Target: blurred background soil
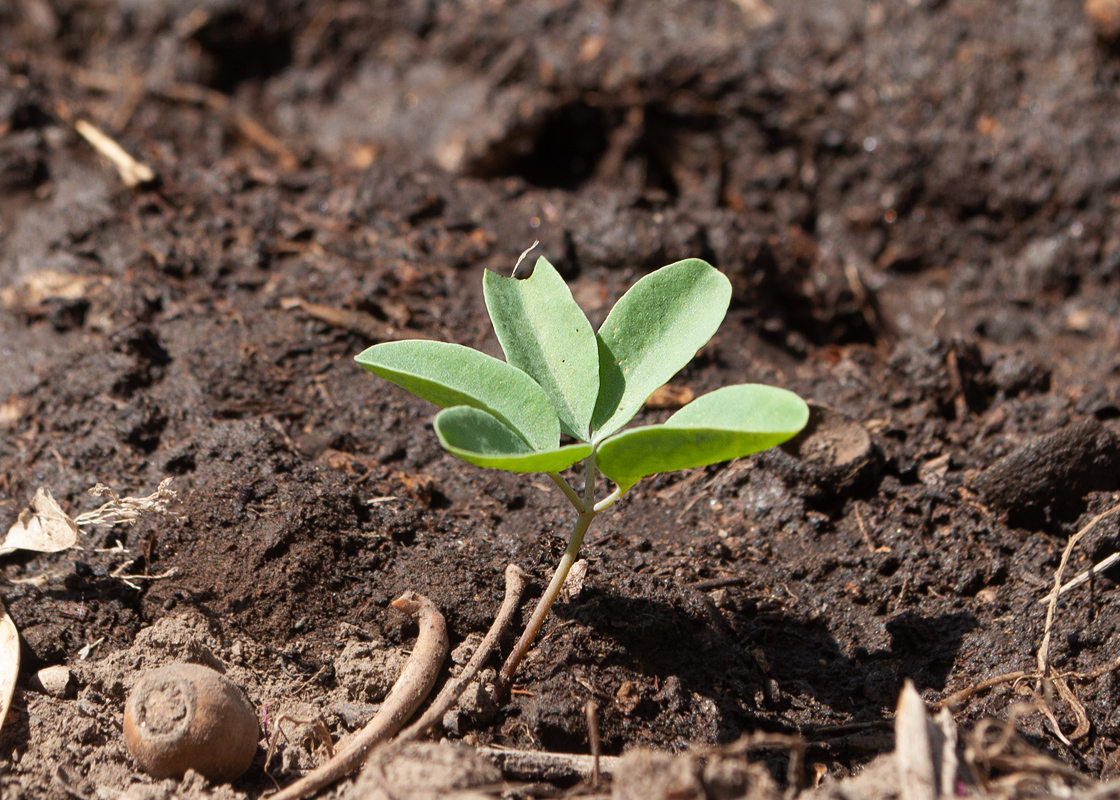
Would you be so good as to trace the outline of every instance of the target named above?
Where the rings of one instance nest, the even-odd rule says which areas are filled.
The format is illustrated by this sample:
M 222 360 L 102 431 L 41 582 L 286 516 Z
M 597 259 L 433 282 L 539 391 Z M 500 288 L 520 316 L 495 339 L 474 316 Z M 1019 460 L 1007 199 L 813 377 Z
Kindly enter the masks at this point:
M 362 2 L 0 0 L 0 519 L 6 529 L 42 485 L 73 515 L 98 505 L 85 491 L 98 482 L 141 496 L 171 476 L 176 513 L 82 535 L 80 550 L 4 557 L 0 593 L 21 635 L 23 664 L 13 709 L 0 734 L 0 792 L 7 798 L 147 796 L 118 733 L 124 694 L 138 669 L 173 658 L 218 662 L 243 683 L 255 705 L 321 715 L 335 737 L 364 723 L 386 688 L 361 667 L 377 654 L 388 664 L 417 632 L 388 602 L 409 588 L 430 596 L 447 616 L 453 646 L 486 629 L 500 602 L 506 563 L 529 569 L 539 592 L 564 545 L 572 515 L 550 481 L 475 469 L 443 454 L 428 424 L 434 409 L 357 368 L 351 357 L 378 340 L 434 337 L 501 354 L 481 301 L 484 269 L 503 272 L 537 239 L 595 325 L 638 276 L 683 257 L 707 258 L 733 281 L 732 309 L 717 336 L 638 417 L 658 421 L 686 398 L 738 381 L 780 384 L 820 405 L 814 437 L 779 452 L 643 482 L 587 538 L 584 582 L 554 609 L 507 705 L 449 717 L 445 736 L 520 748 L 588 752 L 585 701 L 597 701 L 606 753 L 644 745 L 674 752 L 760 730 L 804 737 L 807 782 L 840 780 L 891 747 L 891 716 L 906 677 L 929 703 L 1003 672 L 1029 675 L 968 697 L 955 712 L 963 731 L 1025 699 L 1048 698 L 1054 721 L 1035 711 L 1016 720 L 1025 741 L 1090 781 L 1120 775 L 1117 567 L 1106 569 L 1058 603 L 1050 658 L 1070 696 L 1032 678 L 1055 571 L 1068 536 L 1120 501 L 1120 294 L 1120 12 L 1103 0 L 817 2 L 746 0 L 495 0 Z M 1120 550 L 1117 521 L 1106 518 L 1073 550 L 1065 579 Z M 153 171 L 133 186 L 78 132 L 91 125 Z M 234 789 L 179 785 L 171 793 L 258 797 L 271 788 L 262 752 Z M 72 694 L 55 698 L 30 687 L 36 669 L 62 663 L 75 675 Z M 292 740 L 270 770 L 284 783 L 316 762 L 310 748 Z M 765 764 L 784 780 L 784 754 L 773 753 Z

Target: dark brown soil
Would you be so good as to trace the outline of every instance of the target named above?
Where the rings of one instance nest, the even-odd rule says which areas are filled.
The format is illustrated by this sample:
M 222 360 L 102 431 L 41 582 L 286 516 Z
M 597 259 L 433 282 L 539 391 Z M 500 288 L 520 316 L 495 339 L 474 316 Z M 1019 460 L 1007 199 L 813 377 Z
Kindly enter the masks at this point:
M 776 383 L 832 410 L 840 439 L 642 482 L 587 537 L 583 589 L 555 608 L 507 706 L 455 725 L 448 736 L 522 748 L 588 752 L 585 701 L 597 700 L 605 752 L 730 741 L 754 729 L 801 734 L 809 741 L 807 775 L 842 777 L 891 746 L 890 721 L 903 680 L 912 678 L 928 702 L 1000 673 L 1034 669 L 1056 566 L 1069 535 L 1120 500 L 1120 294 L 1120 58 L 1075 2 L 760 2 L 753 0 L 239 3 L 38 1 L 0 4 L 0 507 L 5 531 L 42 484 L 74 515 L 98 504 L 85 491 L 99 481 L 138 496 L 172 476 L 177 515 L 82 534 L 81 550 L 5 557 L 0 594 L 22 636 L 20 687 L 0 737 L 0 790 L 5 798 L 113 796 L 138 780 L 118 729 L 129 674 L 162 658 L 220 661 L 257 702 L 320 713 L 335 736 L 360 724 L 379 697 L 346 687 L 346 646 L 392 651 L 409 645 L 416 629 L 388 603 L 409 588 L 430 596 L 446 615 L 454 646 L 491 623 L 510 561 L 533 573 L 537 594 L 562 550 L 573 514 L 548 479 L 479 470 L 444 454 L 429 426 L 433 408 L 358 368 L 351 358 L 374 341 L 421 335 L 500 353 L 481 299 L 483 269 L 508 270 L 535 239 L 596 324 L 637 276 L 682 257 L 705 257 L 731 277 L 736 292 L 724 327 L 672 384 L 699 393 L 737 382 Z M 1120 683 L 1111 671 L 1068 683 L 1086 711 L 1089 731 L 1065 745 L 1039 712 L 1018 721 L 1027 741 L 1092 779 L 1118 776 Z M 1088 673 L 1113 661 L 1120 643 L 1115 567 L 1062 598 L 1054 626 L 1052 662 L 1059 673 Z M 159 174 L 158 184 L 131 189 L 70 123 L 88 119 Z M 1037 680 L 981 691 L 956 712 L 963 729 L 1030 697 Z M 1080 542 L 1065 578 L 1120 550 L 1117 520 L 1109 518 Z M 54 699 L 29 688 L 36 669 L 69 664 L 78 694 Z M 197 632 L 198 641 L 151 633 L 159 657 L 140 658 L 136 636 L 161 621 Z M 263 753 L 234 789 L 256 798 L 269 788 Z M 295 741 L 277 773 L 284 783 L 315 760 Z M 1049 700 L 1065 737 L 1078 727 L 1073 705 L 1056 694 Z M 172 576 L 122 582 L 124 573 Z

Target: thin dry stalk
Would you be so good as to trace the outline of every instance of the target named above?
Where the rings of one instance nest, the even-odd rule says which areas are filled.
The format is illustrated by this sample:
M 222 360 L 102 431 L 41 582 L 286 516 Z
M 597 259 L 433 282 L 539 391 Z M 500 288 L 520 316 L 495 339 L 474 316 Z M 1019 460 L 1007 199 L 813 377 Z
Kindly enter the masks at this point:
M 130 188 L 146 185 L 154 182 L 157 176 L 150 166 L 138 161 L 114 140 L 90 122 L 82 119 L 73 120 L 73 127 L 91 146 L 112 163 L 117 170 L 123 182 Z
M 338 781 L 355 771 L 373 748 L 396 733 L 427 697 L 438 675 L 448 651 L 448 643 L 444 618 L 430 600 L 413 592 L 409 592 L 393 601 L 394 608 L 419 617 L 420 632 L 412 653 L 400 676 L 374 718 L 352 738 L 346 747 L 327 762 L 271 797 L 273 800 L 301 800 Z
M 113 489 L 99 482 L 89 490 L 89 495 L 108 498 L 107 502 L 96 509 L 81 514 L 73 520 L 79 526 L 126 524 L 131 524 L 146 513 L 166 513 L 169 506 L 176 498 L 176 492 L 170 489 L 172 478 L 165 478 L 160 483 L 155 492 L 145 497 L 120 497 Z
M 505 570 L 505 599 L 488 632 L 461 673 L 446 684 L 426 711 L 417 721 L 401 732 L 395 741 L 395 745 L 419 739 L 451 709 L 467 686 L 476 676 L 495 649 L 512 622 L 530 577 L 518 566 L 510 563 Z
M 1072 551 L 1076 544 L 1101 521 L 1120 511 L 1120 503 L 1098 515 L 1071 537 L 1064 550 L 1054 577 L 1054 586 L 1051 592 L 1049 599 L 1042 643 L 1038 652 L 1038 667 L 1041 677 L 1049 677 L 1051 669 L 1050 658 L 1050 644 L 1052 629 L 1062 585 L 1062 577 Z
M 1078 574 L 1060 587 L 1059 596 L 1063 595 L 1072 589 L 1087 582 L 1097 575 L 1101 574 L 1119 561 L 1120 561 L 1120 553 L 1114 553 Z M 1040 603 L 1049 602 L 1050 596 L 1049 594 L 1037 600 Z

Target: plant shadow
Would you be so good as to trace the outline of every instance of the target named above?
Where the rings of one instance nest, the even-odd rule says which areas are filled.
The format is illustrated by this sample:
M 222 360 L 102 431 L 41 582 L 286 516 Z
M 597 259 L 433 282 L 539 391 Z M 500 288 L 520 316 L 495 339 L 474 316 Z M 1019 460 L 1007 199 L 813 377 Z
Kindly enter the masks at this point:
M 608 656 L 597 663 L 601 670 L 614 666 L 645 676 L 655 676 L 657 683 L 679 682 L 681 695 L 706 697 L 719 709 L 719 723 L 709 727 L 716 740 L 730 740 L 753 730 L 805 732 L 815 726 L 809 721 L 878 722 L 893 708 L 906 678 L 913 679 L 919 689 L 942 691 L 965 635 L 979 624 L 972 614 L 962 612 L 926 617 L 906 611 L 880 623 L 890 638 L 889 647 L 873 650 L 858 648 L 846 655 L 823 621 L 812 621 L 784 613 L 754 612 L 754 602 L 747 597 L 728 615 L 716 608 L 704 592 L 641 575 L 618 575 L 606 586 L 586 590 L 577 603 L 555 605 L 559 617 L 591 628 L 592 635 L 606 641 L 598 649 Z M 653 697 L 662 712 L 673 705 L 673 698 Z

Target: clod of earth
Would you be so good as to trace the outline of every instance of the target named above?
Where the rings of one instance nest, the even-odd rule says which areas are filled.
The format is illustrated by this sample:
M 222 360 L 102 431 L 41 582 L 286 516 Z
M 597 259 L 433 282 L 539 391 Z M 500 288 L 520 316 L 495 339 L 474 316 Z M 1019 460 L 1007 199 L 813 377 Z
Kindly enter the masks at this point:
M 197 664 L 177 663 L 147 672 L 132 690 L 126 702 L 124 720 L 124 734 L 127 745 L 141 769 L 156 778 L 179 778 L 190 768 L 214 782 L 229 782 L 239 777 L 248 769 L 257 749 L 260 733 L 256 712 L 240 688 L 216 671 Z
M 456 743 L 444 742 L 439 744 L 414 742 L 397 749 L 385 750 L 372 754 L 363 773 L 341 796 L 346 800 L 387 800 L 405 797 L 415 800 L 434 798 L 455 798 L 476 800 L 490 796 L 485 790 L 502 784 L 502 771 L 473 748 Z
M 1008 521 L 1013 525 L 1034 530 L 1042 529 L 1048 520 L 1072 520 L 1084 510 L 1084 499 L 1090 492 L 1120 489 L 1120 439 L 1094 417 L 1088 417 L 1049 434 L 1034 438 L 995 462 L 976 479 L 974 485 L 989 506 L 1008 513 Z
M 859 493 L 875 485 L 881 471 L 883 459 L 864 426 L 858 420 L 833 408 L 815 403 L 809 403 L 809 421 L 799 434 L 762 457 L 773 463 L 786 482 L 811 501 L 821 503 Z

